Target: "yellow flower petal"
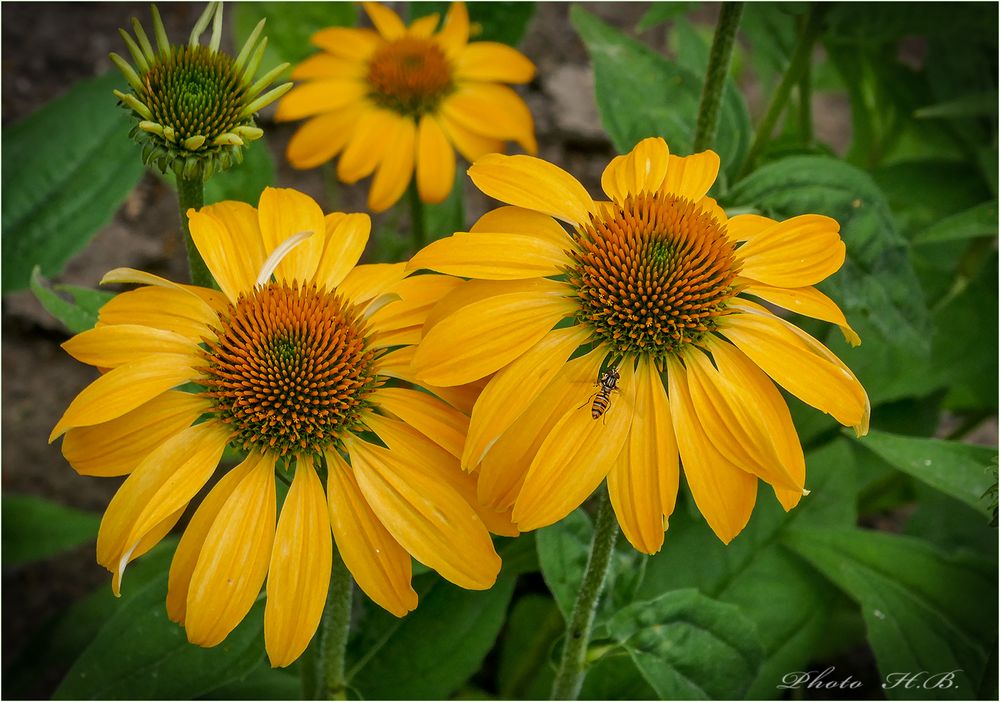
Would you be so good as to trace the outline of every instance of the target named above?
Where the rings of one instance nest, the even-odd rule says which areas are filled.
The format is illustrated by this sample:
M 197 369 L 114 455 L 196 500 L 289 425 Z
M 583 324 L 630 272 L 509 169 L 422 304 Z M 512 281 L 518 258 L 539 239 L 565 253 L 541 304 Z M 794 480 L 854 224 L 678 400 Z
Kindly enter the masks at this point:
M 727 227 L 727 235 L 733 242 L 750 241 L 761 233 L 778 224 L 775 220 L 760 215 L 752 214 L 741 214 L 733 217 L 728 220 Z
M 164 392 L 199 376 L 193 367 L 204 363 L 197 355 L 161 354 L 147 357 L 115 368 L 100 377 L 76 396 L 48 437 L 50 443 L 71 428 L 96 425 L 118 418 Z
M 618 203 L 623 202 L 627 196 L 643 193 L 656 193 L 666 177 L 670 153 L 666 143 L 660 136 L 641 140 L 629 154 L 614 158 L 604 171 L 601 180 L 602 188 L 607 195 Z
M 384 39 L 389 40 L 400 38 L 406 33 L 406 27 L 398 15 L 391 9 L 379 3 L 373 2 L 363 2 L 362 6 L 378 32 Z
M 200 343 L 202 337 L 215 337 L 208 325 L 218 323 L 218 315 L 202 299 L 183 290 L 149 286 L 118 294 L 106 303 L 100 310 L 98 315 L 99 325 L 137 324 L 173 332 Z
M 352 469 L 335 450 L 327 453 L 328 474 L 327 495 L 333 534 L 340 554 L 358 585 L 374 602 L 400 618 L 416 607 L 418 597 L 411 585 L 412 568 L 411 557 L 388 532 L 371 509 L 360 490 Z
M 592 199 L 580 183 L 568 173 L 554 165 L 540 159 L 528 156 L 505 156 L 498 153 L 480 158 L 469 170 L 469 175 L 478 188 L 488 195 L 501 201 L 547 214 L 572 224 L 587 222 L 596 209 Z
M 208 320 L 217 321 L 217 313 L 226 309 L 228 302 L 224 296 L 217 291 L 197 286 L 179 284 L 156 275 L 134 269 L 122 267 L 107 272 L 101 279 L 102 286 L 111 283 L 147 285 L 177 291 L 190 298 L 198 305 Z
M 437 119 L 429 114 L 420 118 L 417 141 L 417 183 L 420 199 L 426 203 L 440 203 L 449 195 L 455 182 L 455 156 L 454 151 Z
M 362 80 L 366 77 L 367 69 L 365 62 L 328 53 L 320 52 L 306 58 L 294 67 L 290 76 L 293 81 L 316 80 Z
M 725 228 L 729 222 L 729 218 L 723 209 L 714 198 L 705 196 L 698 203 L 702 210 L 709 214 L 721 225 Z
M 466 5 L 462 2 L 453 2 L 450 7 L 441 30 L 435 38 L 450 57 L 456 56 L 467 43 L 469 36 L 469 20 Z
M 312 459 L 299 456 L 294 478 L 282 507 L 276 530 L 266 588 L 267 596 L 264 626 L 265 646 L 272 667 L 285 667 L 297 659 L 309 644 L 319 624 L 330 585 L 333 546 L 330 519 L 323 486 L 312 465 Z
M 658 369 L 650 358 L 642 357 L 636 372 L 636 389 L 634 416 L 629 434 L 607 479 L 609 495 L 623 533 L 632 545 L 642 553 L 653 554 L 662 548 L 667 520 L 674 510 L 679 482 L 678 450 L 674 435 L 668 399 Z
M 367 61 L 378 47 L 383 43 L 378 33 L 371 29 L 363 28 L 329 27 L 315 32 L 309 40 L 312 44 L 338 57 L 357 62 L 360 66 L 365 66 Z
M 257 454 L 247 459 L 251 467 L 241 478 L 223 504 L 207 532 L 190 579 L 184 616 L 187 635 L 190 642 L 206 647 L 218 644 L 239 624 L 256 601 L 268 570 L 275 533 L 276 495 L 273 457 Z
M 368 242 L 371 229 L 371 218 L 365 213 L 331 213 L 325 217 L 325 238 L 323 250 L 319 260 L 315 274 L 316 282 L 330 290 L 338 287 L 346 276 L 354 267 L 360 258 Z
M 275 121 L 290 121 L 325 113 L 335 112 L 349 106 L 364 97 L 368 90 L 366 83 L 355 79 L 344 79 L 334 80 L 327 79 L 299 83 L 280 99 L 275 114 Z
M 439 300 L 432 308 L 424 320 L 425 332 L 429 332 L 436 324 L 462 307 L 499 295 L 523 292 L 549 292 L 558 288 L 559 284 L 553 281 L 541 279 L 523 279 L 525 280 L 498 281 L 472 280 L 461 282 Z
M 728 315 L 720 319 L 720 333 L 733 343 L 776 382 L 804 402 L 832 416 L 843 425 L 854 427 L 859 436 L 867 433 L 870 405 L 867 395 L 853 373 L 818 341 L 790 324 L 764 311 L 758 311 L 742 305 L 732 305 L 736 309 L 743 308 L 746 313 Z
M 589 328 L 580 325 L 552 330 L 508 366 L 499 371 L 484 389 L 474 407 L 462 458 L 463 469 L 470 470 L 479 464 L 490 447 L 534 401 L 553 379 L 576 349 L 586 341 L 590 334 Z
M 424 435 L 456 458 L 460 458 L 468 428 L 469 421 L 468 417 L 449 407 L 441 401 L 425 393 L 415 390 L 400 388 L 381 388 L 373 394 L 372 399 L 376 405 L 398 417 L 404 422 Z
M 389 303 L 372 314 L 370 320 L 377 333 L 382 336 L 387 332 L 423 326 L 430 311 L 442 298 L 461 285 L 461 281 L 448 276 L 436 275 L 421 275 L 407 278 L 396 283 L 386 290 L 386 293 L 398 295 L 399 299 Z
M 292 166 L 299 169 L 313 168 L 329 161 L 346 147 L 354 133 L 354 129 L 363 111 L 356 107 L 349 107 L 310 118 L 298 128 L 289 141 L 286 150 L 286 157 Z
M 359 119 L 348 144 L 341 155 L 337 165 L 337 178 L 345 183 L 352 184 L 372 173 L 379 164 L 386 149 L 386 135 L 399 120 L 398 116 L 388 110 L 373 108 L 364 111 Z
M 460 80 L 513 83 L 517 84 L 530 82 L 535 74 L 535 65 L 516 49 L 498 42 L 482 41 L 469 44 L 459 53 L 455 62 L 455 77 Z
M 602 482 L 614 464 L 628 435 L 633 419 L 636 385 L 632 358 L 627 356 L 620 366 L 619 393 L 612 393 L 611 404 L 601 418 L 593 419 L 590 404 L 586 399 L 584 387 L 576 395 L 584 397 L 584 406 L 570 409 L 558 420 L 541 445 L 530 466 L 514 507 L 513 520 L 523 532 L 547 526 L 563 518 L 582 503 Z
M 166 440 L 190 426 L 212 405 L 209 399 L 189 393 L 168 391 L 116 419 L 95 426 L 81 427 L 69 430 L 62 443 L 62 453 L 73 468 L 82 475 L 108 477 L 128 474 L 152 451 Z
M 684 197 L 696 202 L 704 197 L 715 181 L 718 174 L 720 163 L 719 156 L 711 150 L 683 157 L 670 154 L 666 177 L 661 186 L 663 191 Z
M 443 113 L 438 113 L 438 117 L 440 125 L 450 141 L 467 162 L 472 163 L 481 157 L 493 153 L 498 153 L 504 151 L 504 140 L 486 136 L 470 130 L 463 126 Z
M 802 215 L 784 221 L 758 233 L 737 250 L 737 254 L 742 260 L 742 275 L 766 285 L 790 288 L 796 288 L 814 285 L 839 270 L 845 260 L 846 248 L 839 236 L 839 224 L 833 219 L 820 215 Z
M 267 187 L 261 194 L 258 210 L 259 225 L 265 248 L 268 255 L 288 238 L 302 232 L 313 232 L 311 236 L 292 249 L 279 263 L 274 274 L 277 280 L 289 283 L 296 280 L 300 285 L 312 279 L 324 247 L 326 228 L 324 216 L 318 204 L 310 197 L 292 189 Z
M 539 448 L 551 432 L 554 425 L 570 410 L 587 408 L 589 394 L 593 392 L 599 369 L 608 351 L 600 347 L 590 353 L 566 363 L 534 401 L 488 451 L 482 463 L 478 486 L 480 501 L 496 510 L 505 510 L 513 506 L 529 469 Z
M 229 301 L 235 303 L 241 293 L 252 288 L 266 256 L 258 225 L 256 209 L 242 202 L 228 201 L 205 207 L 198 211 L 189 210 L 188 217 L 192 238 L 207 266 Z
M 356 266 L 348 272 L 343 281 L 338 284 L 338 292 L 357 304 L 369 301 L 379 296 L 406 276 L 406 263 L 395 263 L 393 264 L 366 264 Z
M 407 33 L 411 36 L 426 38 L 431 36 L 436 28 L 439 20 L 439 13 L 433 13 L 416 19 L 412 21 L 411 25 L 407 29 Z
M 852 346 L 860 345 L 861 339 L 848 323 L 843 313 L 834 301 L 812 286 L 797 288 L 780 288 L 753 282 L 745 288 L 743 292 L 753 295 L 792 312 L 838 325 L 846 340 Z
M 427 269 L 462 277 L 497 280 L 511 280 L 559 275 L 571 261 L 563 249 L 571 246 L 567 239 L 563 247 L 548 239 L 528 234 L 506 233 L 469 233 L 459 232 L 450 237 L 434 241 L 414 256 L 408 266 L 409 270 Z
M 537 152 L 537 143 L 535 139 L 533 118 L 525 102 L 514 90 L 502 84 L 470 82 L 459 85 L 454 92 L 442 101 L 440 110 L 448 119 L 475 133 L 496 139 L 517 141 L 526 151 L 533 154 Z
M 391 451 L 353 438 L 348 446 L 359 486 L 370 506 L 395 539 L 414 557 L 452 582 L 468 589 L 487 589 L 495 582 L 501 563 L 493 548 L 488 532 L 467 502 L 451 488 L 427 474 L 420 462 L 420 456 L 398 451 Z
M 571 240 L 569 235 L 557 221 L 550 216 L 536 211 L 508 205 L 487 212 L 471 227 L 470 231 L 476 233 L 512 233 L 532 235 L 546 240 L 564 249 L 568 246 Z
M 374 176 L 368 196 L 368 207 L 374 212 L 381 212 L 395 204 L 405 191 L 413 175 L 416 145 L 416 130 L 412 119 L 400 117 L 392 121 L 381 137 L 384 141 L 385 145 L 381 160 Z
M 115 326 L 102 325 L 80 333 L 62 344 L 62 348 L 74 358 L 84 363 L 101 368 L 113 368 L 157 354 L 176 354 L 181 355 L 197 353 L 198 347 L 189 339 L 176 333 L 141 325 L 124 324 Z
M 442 320 L 426 333 L 413 361 L 418 378 L 433 385 L 442 386 L 458 385 L 475 380 L 498 370 L 518 357 L 537 342 L 562 319 L 575 313 L 576 305 L 566 294 L 566 286 L 555 284 L 550 292 L 522 292 L 499 295 L 467 305 Z
M 109 504 L 102 520 L 97 539 L 97 561 L 114 574 L 113 587 L 117 593 L 125 567 L 134 558 L 137 548 L 145 537 L 156 530 L 162 532 L 162 522 L 187 504 L 207 482 L 218 464 L 228 438 L 228 431 L 218 422 L 210 421 L 187 428 L 167 440 L 145 458 L 124 482 Z
M 727 545 L 745 526 L 756 502 L 757 478 L 729 462 L 717 449 L 712 439 L 707 436 L 696 416 L 688 388 L 686 370 L 675 358 L 667 356 L 668 393 L 671 416 L 686 479 L 699 510 L 718 537 Z
M 187 600 L 192 576 L 207 536 L 221 510 L 229 498 L 244 479 L 260 461 L 260 456 L 252 454 L 249 458 L 225 474 L 215 485 L 201 503 L 185 529 L 176 550 L 169 569 L 168 590 L 166 602 L 168 618 L 183 626 L 187 608 Z

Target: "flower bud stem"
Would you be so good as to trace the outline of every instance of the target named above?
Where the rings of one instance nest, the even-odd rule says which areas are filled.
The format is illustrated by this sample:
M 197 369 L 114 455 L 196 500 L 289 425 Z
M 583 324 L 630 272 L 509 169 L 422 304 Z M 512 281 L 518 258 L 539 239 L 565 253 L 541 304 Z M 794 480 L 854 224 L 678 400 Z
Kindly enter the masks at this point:
M 347 700 L 347 682 L 345 674 L 345 662 L 347 645 L 349 636 L 353 589 L 353 578 L 335 545 L 331 581 L 326 607 L 323 615 L 322 628 L 321 660 L 325 661 L 325 693 L 323 697 L 330 700 Z
M 599 505 L 589 558 L 566 631 L 561 659 L 550 697 L 554 700 L 577 700 L 586 674 L 585 666 L 587 651 L 596 610 L 604 587 L 618 532 L 618 525 L 606 487 L 602 486 L 598 493 Z
M 415 178 L 409 185 L 408 193 L 410 208 L 411 232 L 414 252 L 421 250 L 426 244 L 426 235 L 423 203 L 420 198 Z
M 693 147 L 694 154 L 714 147 L 718 129 L 718 120 L 725 86 L 730 67 L 734 40 L 743 10 L 743 2 L 726 2 L 722 4 L 711 48 L 708 66 L 700 101 Z
M 184 241 L 188 258 L 191 280 L 194 285 L 209 288 L 213 288 L 213 278 L 195 245 L 191 236 L 187 213 L 188 209 L 200 209 L 204 203 L 203 182 L 200 175 L 189 179 L 177 176 L 177 190 L 181 222 Z

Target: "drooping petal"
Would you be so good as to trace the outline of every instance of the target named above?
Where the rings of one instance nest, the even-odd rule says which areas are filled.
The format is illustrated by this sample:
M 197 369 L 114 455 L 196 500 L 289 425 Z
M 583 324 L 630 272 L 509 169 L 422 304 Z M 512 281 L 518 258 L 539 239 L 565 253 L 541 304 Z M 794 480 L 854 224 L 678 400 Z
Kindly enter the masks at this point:
M 291 121 L 326 113 L 332 113 L 350 106 L 365 96 L 368 90 L 366 82 L 351 78 L 344 79 L 327 79 L 310 81 L 298 84 L 280 99 L 275 114 L 275 121 Z
M 239 624 L 256 601 L 268 570 L 275 533 L 276 507 L 276 494 L 273 457 L 258 455 L 247 460 L 254 461 L 235 486 L 223 504 L 207 532 L 189 583 L 184 618 L 189 642 L 206 647 L 218 644 Z
M 342 558 L 361 589 L 375 602 L 398 617 L 403 616 L 417 606 L 417 595 L 411 585 L 412 567 L 410 554 L 406 552 L 385 528 L 366 501 L 355 479 L 353 470 L 335 450 L 326 454 L 329 467 L 327 493 L 333 535 Z
M 752 360 L 776 382 L 804 402 L 830 415 L 846 426 L 853 426 L 860 436 L 867 432 L 870 404 L 866 393 L 852 372 L 819 342 L 792 325 L 765 311 L 733 304 L 735 308 L 743 307 L 746 313 L 728 315 L 720 319 L 720 332 Z
M 218 422 L 210 421 L 187 428 L 167 440 L 145 458 L 125 481 L 111 501 L 102 520 L 97 539 L 97 560 L 114 574 L 113 586 L 116 596 L 126 566 L 131 561 L 140 542 L 166 519 L 188 503 L 206 483 L 216 468 L 228 438 L 228 431 Z
M 450 122 L 456 123 L 470 131 L 490 138 L 515 141 L 531 154 L 537 153 L 537 143 L 535 139 L 533 118 L 525 102 L 513 89 L 502 84 L 471 82 L 459 85 L 455 91 L 441 102 L 440 110 Z
M 504 202 L 550 215 L 574 225 L 589 221 L 590 215 L 597 212 L 593 201 L 580 183 L 567 172 L 543 160 L 529 156 L 506 156 L 499 154 L 493 154 L 480 158 L 469 170 L 469 174 L 474 183 L 486 194 Z
M 49 438 L 50 443 L 71 428 L 96 425 L 118 418 L 166 391 L 199 376 L 194 367 L 204 362 L 197 355 L 161 354 L 154 356 L 149 356 L 113 369 L 98 378 L 77 395 L 52 431 Z
M 654 193 L 659 190 L 667 173 L 668 163 L 670 154 L 666 142 L 659 137 L 641 140 L 629 154 L 614 158 L 603 173 L 601 180 L 602 188 L 607 195 L 617 202 L 622 202 L 628 196 L 643 193 Z
M 738 249 L 737 253 L 742 262 L 741 275 L 766 285 L 789 288 L 798 288 L 814 285 L 836 272 L 843 264 L 846 254 L 846 248 L 839 235 L 839 224 L 829 217 L 809 214 L 791 218 L 758 233 Z
M 372 395 L 373 402 L 395 415 L 455 457 L 460 458 L 468 429 L 469 421 L 468 417 L 446 405 L 441 401 L 425 393 L 415 390 L 400 388 L 381 388 Z
M 317 115 L 304 122 L 291 137 L 286 148 L 286 157 L 292 166 L 299 169 L 307 169 L 314 168 L 330 160 L 342 151 L 350 141 L 354 133 L 354 129 L 359 120 L 362 110 L 349 106 L 333 112 Z
M 229 301 L 235 303 L 241 293 L 251 289 L 266 256 L 259 228 L 256 210 L 251 206 L 242 202 L 228 201 L 205 207 L 198 211 L 189 211 L 188 218 L 192 238 L 207 266 Z
M 463 469 L 470 470 L 479 464 L 490 447 L 533 402 L 556 375 L 576 349 L 586 341 L 591 331 L 581 324 L 572 327 L 552 330 L 508 366 L 499 371 L 484 389 L 473 409 L 462 458 Z
M 329 27 L 318 31 L 311 36 L 310 42 L 316 46 L 340 58 L 356 62 L 363 67 L 369 58 L 382 43 L 382 39 L 376 31 L 364 28 Z
M 177 333 L 142 325 L 124 324 L 120 325 L 101 325 L 80 333 L 62 344 L 62 348 L 74 358 L 86 364 L 101 368 L 114 368 L 158 354 L 185 355 L 197 353 L 198 347 L 191 340 Z
M 368 205 L 373 212 L 381 212 L 395 204 L 405 191 L 413 175 L 416 146 L 416 129 L 412 119 L 400 117 L 392 121 L 387 129 L 381 136 L 385 143 L 385 149 L 369 190 Z
M 128 474 L 151 452 L 166 440 L 193 424 L 201 414 L 211 408 L 211 400 L 194 394 L 168 391 L 116 419 L 98 425 L 71 429 L 66 434 L 61 447 L 63 455 L 74 469 L 82 475 L 108 477 Z
M 663 544 L 667 520 L 674 510 L 679 482 L 679 467 L 677 443 L 674 435 L 668 399 L 656 366 L 650 358 L 642 357 L 636 372 L 636 389 L 634 416 L 629 434 L 607 479 L 609 495 L 623 534 L 637 550 L 649 554 L 657 553 Z
M 449 196 L 455 181 L 455 153 L 437 119 L 429 113 L 420 119 L 417 138 L 417 183 L 420 199 L 427 203 L 439 203 Z
M 635 388 L 633 359 L 627 356 L 620 366 L 619 393 L 613 393 L 610 405 L 602 417 L 594 420 L 589 406 L 569 409 L 556 423 L 539 448 L 530 466 L 514 507 L 512 518 L 521 530 L 531 530 L 547 526 L 563 518 L 582 503 L 599 486 L 613 466 L 627 437 L 633 420 Z
M 191 579 L 207 536 L 223 506 L 243 480 L 259 462 L 261 456 L 252 454 L 250 457 L 224 475 L 211 490 L 199 506 L 182 534 L 170 566 L 166 604 L 169 619 L 183 626 L 187 608 L 187 600 Z
M 484 232 L 489 233 L 512 233 L 532 235 L 546 240 L 564 249 L 569 245 L 570 239 L 569 235 L 557 221 L 550 216 L 536 211 L 508 205 L 486 212 L 469 230 L 476 233 Z
M 320 285 L 325 286 L 327 290 L 332 290 L 341 284 L 345 277 L 352 269 L 360 258 L 368 242 L 371 229 L 371 218 L 365 213 L 331 213 L 325 217 L 325 240 L 323 250 L 315 274 L 315 280 Z
M 272 667 L 285 667 L 297 659 L 309 644 L 319 624 L 328 593 L 332 568 L 332 537 L 329 513 L 323 486 L 312 465 L 312 459 L 299 456 L 294 478 L 282 507 L 275 535 L 266 587 L 267 597 L 264 622 L 265 647 Z
M 666 175 L 661 186 L 661 190 L 676 195 L 684 197 L 696 202 L 704 197 L 715 181 L 718 174 L 720 163 L 719 156 L 711 150 L 683 157 L 670 154 Z
M 859 346 L 862 340 L 848 323 L 843 313 L 834 301 L 817 289 L 810 286 L 798 288 L 780 288 L 754 282 L 746 287 L 743 291 L 790 311 L 806 316 L 835 324 L 840 328 L 847 342 L 852 346 Z
M 442 386 L 458 385 L 478 379 L 498 370 L 514 360 L 551 330 L 558 321 L 573 314 L 576 308 L 575 303 L 565 296 L 565 286 L 556 283 L 551 291 L 503 294 L 467 305 L 442 320 L 426 333 L 413 361 L 419 378 L 433 385 Z
M 696 416 L 688 388 L 685 368 L 675 358 L 667 356 L 668 390 L 671 417 L 686 480 L 699 510 L 718 537 L 727 544 L 744 528 L 751 514 L 756 500 L 757 478 L 729 462 L 716 448 L 711 438 L 706 435 Z
M 395 113 L 383 109 L 373 108 L 365 111 L 355 128 L 350 140 L 340 157 L 337 166 L 337 178 L 345 183 L 352 184 L 372 173 L 381 161 L 387 145 L 384 135 L 400 120 Z
M 486 589 L 492 586 L 500 569 L 500 560 L 494 550 L 487 531 L 473 509 L 457 492 L 427 474 L 417 461 L 417 457 L 400 451 L 392 451 L 352 438 L 348 447 L 356 478 L 368 504 L 399 544 L 420 561 L 457 585 L 470 589 Z
M 460 80 L 512 83 L 518 84 L 530 82 L 536 73 L 534 64 L 513 47 L 498 42 L 481 41 L 468 44 L 458 55 L 455 64 L 455 77 Z
M 467 161 L 471 164 L 481 157 L 493 153 L 499 153 L 504 151 L 504 140 L 486 136 L 466 128 L 461 123 L 449 118 L 446 114 L 438 113 L 439 123 L 449 140 L 463 157 Z
M 423 268 L 461 277 L 496 280 L 511 280 L 559 275 L 571 261 L 563 249 L 569 247 L 568 239 L 563 246 L 548 239 L 528 234 L 506 233 L 473 233 L 457 232 L 453 236 L 435 241 L 414 255 L 408 266 L 411 271 Z
M 324 216 L 318 204 L 309 196 L 292 189 L 267 187 L 261 194 L 258 210 L 259 227 L 268 256 L 281 244 L 294 235 L 304 232 L 312 232 L 310 236 L 287 253 L 275 269 L 276 280 L 288 283 L 296 280 L 301 285 L 312 279 L 324 247 L 326 228 Z
M 149 286 L 117 294 L 101 308 L 98 315 L 99 325 L 137 324 L 173 332 L 200 343 L 202 338 L 214 336 L 209 325 L 218 323 L 218 317 L 211 307 L 198 297 L 183 290 Z
M 464 2 L 452 2 L 440 32 L 434 37 L 449 57 L 457 56 L 468 41 L 469 35 L 469 21 L 467 9 Z
M 391 9 L 377 2 L 364 2 L 363 6 L 376 29 L 383 38 L 387 40 L 392 40 L 402 37 L 406 32 L 406 27 L 398 15 Z

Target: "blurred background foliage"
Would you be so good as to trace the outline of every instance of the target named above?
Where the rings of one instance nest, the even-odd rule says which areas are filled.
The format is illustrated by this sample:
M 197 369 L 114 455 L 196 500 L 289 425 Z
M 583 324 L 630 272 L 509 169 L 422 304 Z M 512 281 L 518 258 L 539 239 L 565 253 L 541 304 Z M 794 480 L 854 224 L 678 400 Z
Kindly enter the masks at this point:
M 590 652 L 584 698 L 787 698 L 996 699 L 997 671 L 997 4 L 981 3 L 747 3 L 715 144 L 725 170 L 712 194 L 731 212 L 760 212 L 779 219 L 811 211 L 838 219 L 849 255 L 843 269 L 821 287 L 841 305 L 864 344 L 851 350 L 829 325 L 796 319 L 844 359 L 864 383 L 873 403 L 871 436 L 857 441 L 828 417 L 789 399 L 807 453 L 809 497 L 788 514 L 765 495 L 745 531 L 727 548 L 714 537 L 683 490 L 662 553 L 645 558 L 620 541 Z M 496 587 L 486 592 L 464 592 L 417 566 L 420 607 L 402 621 L 357 597 L 348 662 L 352 695 L 361 698 L 546 698 L 564 626 L 586 561 L 593 523 L 583 508 L 561 523 L 515 540 L 497 539 L 505 566 Z M 3 691 L 5 697 L 291 699 L 316 694 L 315 646 L 288 670 L 271 670 L 262 652 L 262 601 L 223 645 L 210 650 L 191 646 L 163 610 L 167 568 L 176 540 L 167 540 L 130 568 L 123 598 L 115 601 L 106 584 L 60 611 L 48 611 L 21 640 L 11 641 L 5 625 Z M 122 80 L 111 71 L 76 85 L 28 117 L 2 127 L 2 281 L 5 295 L 29 289 L 45 309 L 66 325 L 49 343 L 92 326 L 108 292 L 51 282 L 113 217 L 144 174 L 111 91 Z M 645 4 L 639 21 L 623 27 L 613 8 L 574 4 L 560 32 L 576 34 L 589 56 L 600 122 L 617 154 L 645 136 L 661 135 L 676 154 L 689 151 L 717 8 L 695 2 Z M 2 498 L 4 590 L 25 570 L 95 539 L 99 515 L 6 489 Z M 319 27 L 358 22 L 358 10 L 348 3 L 233 3 L 229 20 L 237 46 L 262 15 L 268 17 L 268 66 L 308 56 L 307 38 Z M 281 150 L 263 141 L 251 145 L 244 164 L 209 181 L 205 202 L 238 199 L 255 204 L 264 185 L 281 183 Z M 469 6 L 480 37 L 517 45 L 537 18 L 534 4 L 484 2 Z M 472 224 L 462 170 L 447 202 L 425 209 L 427 231 L 441 237 Z M 406 257 L 405 216 L 392 212 L 378 220 L 369 262 Z M 780 689 L 783 675 L 829 667 L 864 684 L 859 690 Z M 882 686 L 887 674 L 956 671 L 950 685 Z M 839 143 L 829 143 L 816 127 L 837 100 L 849 104 Z M 338 208 L 349 194 L 327 179 L 327 209 Z M 444 2 L 413 5 L 413 15 L 444 11 Z M 4 594 L 4 613 L 9 618 L 18 598 Z M 23 457 L 6 452 L 3 473 Z M 598 174 L 607 156 L 591 157 Z

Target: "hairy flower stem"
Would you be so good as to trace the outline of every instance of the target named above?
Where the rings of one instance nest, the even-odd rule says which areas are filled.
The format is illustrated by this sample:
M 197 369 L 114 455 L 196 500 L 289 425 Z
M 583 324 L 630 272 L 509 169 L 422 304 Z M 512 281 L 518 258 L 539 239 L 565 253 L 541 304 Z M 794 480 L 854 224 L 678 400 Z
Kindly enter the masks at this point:
M 408 194 L 410 209 L 411 231 L 414 253 L 420 250 L 426 245 L 426 236 L 424 214 L 424 207 L 419 195 L 415 180 L 409 185 Z
M 752 144 L 740 173 L 740 177 L 750 172 L 764 147 L 772 135 L 776 122 L 786 107 L 791 90 L 799 82 L 811 60 L 813 46 L 820 33 L 823 15 L 825 10 L 821 3 L 812 3 L 810 8 L 788 67 L 774 93 L 764 117 L 758 126 Z
M 191 281 L 194 285 L 209 288 L 213 287 L 213 279 L 191 236 L 187 213 L 188 209 L 192 208 L 196 210 L 202 208 L 204 201 L 203 182 L 200 176 L 190 179 L 177 176 L 177 190 L 183 237 L 188 258 Z
M 585 677 L 585 661 L 593 623 L 598 603 L 604 587 L 618 531 L 618 526 L 607 490 L 602 485 L 598 495 L 599 505 L 589 558 L 567 627 L 561 659 L 550 697 L 554 700 L 577 700 Z
M 347 682 L 345 674 L 345 661 L 350 625 L 350 620 L 354 585 L 351 574 L 335 546 L 334 548 L 331 582 L 322 622 L 323 634 L 321 650 L 321 660 L 325 661 L 325 700 L 347 700 Z
M 695 153 L 711 148 L 714 144 L 718 128 L 718 121 L 725 84 L 729 72 L 735 35 L 743 12 L 743 2 L 728 2 L 722 4 L 711 48 L 708 67 L 700 101 L 693 147 Z

